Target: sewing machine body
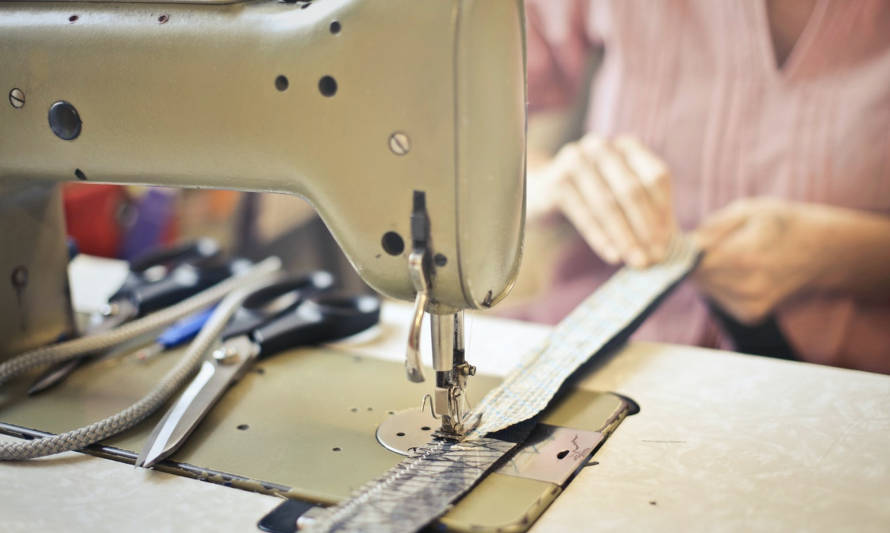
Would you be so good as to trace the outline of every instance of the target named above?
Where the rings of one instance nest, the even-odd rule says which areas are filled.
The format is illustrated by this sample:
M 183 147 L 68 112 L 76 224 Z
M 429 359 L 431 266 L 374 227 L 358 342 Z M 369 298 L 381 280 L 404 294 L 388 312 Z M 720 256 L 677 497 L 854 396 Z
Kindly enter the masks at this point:
M 524 214 L 525 107 L 522 1 L 326 0 L 292 3 L 271 1 L 226 3 L 4 2 L 0 6 L 0 85 L 10 98 L 0 109 L 0 186 L 7 197 L 46 183 L 72 180 L 279 192 L 300 195 L 313 204 L 360 275 L 379 292 L 403 300 L 415 296 L 405 259 L 411 250 L 410 216 L 414 190 L 426 193 L 432 251 L 436 256 L 427 310 L 438 313 L 493 305 L 508 293 L 519 265 Z M 36 243 L 27 235 L 8 240 L 0 265 L 4 274 L 23 264 L 31 274 L 30 288 L 44 279 L 61 279 L 62 254 L 51 265 L 30 251 Z M 22 312 L 23 292 L 5 287 L 0 303 L 4 319 Z M 6 207 L 0 213 L 4 228 L 22 214 Z M 28 224 L 58 225 L 58 217 L 34 218 Z M 63 114 L 52 118 L 52 105 L 64 106 Z

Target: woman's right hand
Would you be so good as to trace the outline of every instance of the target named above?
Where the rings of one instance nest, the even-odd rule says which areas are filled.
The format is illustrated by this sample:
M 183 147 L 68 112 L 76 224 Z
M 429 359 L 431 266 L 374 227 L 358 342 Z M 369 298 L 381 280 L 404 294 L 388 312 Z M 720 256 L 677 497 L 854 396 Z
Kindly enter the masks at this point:
M 677 229 L 671 197 L 671 177 L 666 164 L 632 137 L 619 137 L 613 140 L 605 140 L 591 133 L 578 141 L 564 145 L 553 160 L 540 171 L 539 176 L 547 190 L 548 202 L 560 209 L 595 252 L 605 261 L 612 264 L 624 263 L 637 268 L 645 267 L 664 259 L 671 238 Z

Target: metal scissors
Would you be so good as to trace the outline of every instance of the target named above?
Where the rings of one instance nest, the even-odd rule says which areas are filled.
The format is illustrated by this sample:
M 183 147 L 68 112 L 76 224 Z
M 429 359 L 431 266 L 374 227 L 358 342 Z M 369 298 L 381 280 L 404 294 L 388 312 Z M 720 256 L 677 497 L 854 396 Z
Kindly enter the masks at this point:
M 206 358 L 196 376 L 154 429 L 134 465 L 149 468 L 178 449 L 231 384 L 242 378 L 254 362 L 292 347 L 335 340 L 359 333 L 379 322 L 380 304 L 378 297 L 367 295 L 346 297 L 328 293 L 333 284 L 333 277 L 328 272 L 318 271 L 306 276 L 289 278 L 258 290 L 248 297 L 221 334 L 222 345 Z
M 246 260 L 225 261 L 221 259 L 220 249 L 215 240 L 204 238 L 177 246 L 154 251 L 132 262 L 127 276 L 123 284 L 109 299 L 102 313 L 93 317 L 90 324 L 83 333 L 84 336 L 106 332 L 126 322 L 176 303 L 205 289 L 232 275 L 237 269 L 245 267 Z M 37 394 L 61 382 L 91 357 L 79 357 L 51 367 L 37 378 L 27 391 L 29 395 Z

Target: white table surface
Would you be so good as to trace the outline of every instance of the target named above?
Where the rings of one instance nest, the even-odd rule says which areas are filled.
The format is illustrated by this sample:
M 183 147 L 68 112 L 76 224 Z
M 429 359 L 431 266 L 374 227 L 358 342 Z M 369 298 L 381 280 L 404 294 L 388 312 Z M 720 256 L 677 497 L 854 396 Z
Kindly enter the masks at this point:
M 890 377 L 866 373 L 686 347 L 632 342 L 583 381 L 580 387 L 619 392 L 637 400 L 642 412 L 625 420 L 594 458 L 600 464 L 585 468 L 535 525 L 533 532 L 593 530 L 724 530 L 890 531 Z M 34 461 L 0 464 L 0 531 L 256 531 L 255 522 L 280 502 L 275 498 L 129 466 L 74 453 Z M 503 375 L 522 354 L 549 333 L 547 327 L 481 316 L 468 316 L 467 333 L 468 358 L 484 373 Z M 404 304 L 387 304 L 376 332 L 345 344 L 351 350 L 388 359 L 403 357 L 409 310 Z

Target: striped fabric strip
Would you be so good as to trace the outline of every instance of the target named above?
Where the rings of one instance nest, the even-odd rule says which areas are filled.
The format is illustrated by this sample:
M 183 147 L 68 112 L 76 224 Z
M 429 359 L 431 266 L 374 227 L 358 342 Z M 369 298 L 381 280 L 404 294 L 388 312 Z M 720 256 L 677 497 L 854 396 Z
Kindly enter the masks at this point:
M 508 428 L 531 428 L 534 424 L 519 424 L 532 418 L 543 410 L 569 377 L 583 364 L 615 342 L 626 338 L 667 293 L 695 267 L 699 253 L 688 238 L 677 238 L 672 244 L 667 258 L 663 263 L 644 270 L 624 268 L 612 277 L 556 327 L 544 348 L 534 351 L 495 389 L 488 394 L 470 415 L 479 423 L 462 442 L 437 440 L 422 448 L 377 479 L 365 484 L 349 499 L 321 514 L 307 530 L 314 532 L 360 531 L 365 532 L 398 532 L 417 531 L 446 512 L 452 503 L 471 488 L 506 454 L 528 435 L 528 431 L 518 431 L 508 441 L 494 438 L 493 433 Z
M 518 444 L 491 438 L 481 438 L 470 442 L 437 440 L 426 446 L 388 471 L 385 475 L 362 486 L 351 499 L 327 510 L 310 525 L 308 532 L 407 532 L 416 531 L 446 512 L 451 503 L 471 488 L 502 457 Z
M 645 270 L 623 268 L 602 285 L 555 328 L 543 350 L 522 362 L 519 367 L 512 371 L 501 385 L 489 392 L 471 413 L 471 426 L 474 415 L 480 422 L 467 437 L 468 441 L 534 417 L 544 409 L 568 377 L 622 333 L 626 335 L 658 298 L 686 276 L 696 264 L 699 254 L 689 238 L 677 238 L 672 243 L 666 261 Z

